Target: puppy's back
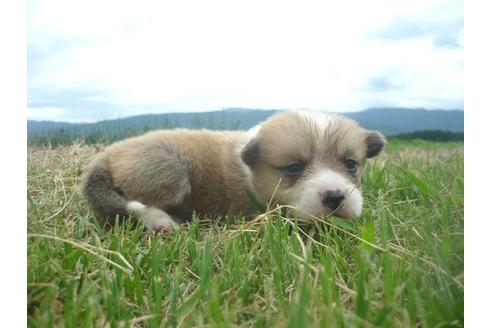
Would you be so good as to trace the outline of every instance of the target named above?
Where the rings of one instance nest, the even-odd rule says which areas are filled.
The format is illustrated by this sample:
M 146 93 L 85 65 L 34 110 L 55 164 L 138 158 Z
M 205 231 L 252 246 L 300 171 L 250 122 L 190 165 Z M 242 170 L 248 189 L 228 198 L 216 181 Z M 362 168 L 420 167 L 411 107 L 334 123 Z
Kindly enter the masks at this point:
M 191 214 L 194 209 L 198 213 L 223 215 L 227 212 L 231 202 L 235 201 L 237 191 L 229 188 L 240 188 L 237 175 L 239 170 L 236 158 L 236 147 L 246 139 L 245 134 L 240 132 L 220 132 L 204 130 L 186 130 L 157 131 L 118 142 L 112 145 L 92 163 L 86 174 L 83 192 L 92 210 L 99 216 L 107 218 L 117 214 L 125 217 L 129 214 L 124 210 L 129 201 L 136 200 L 146 205 L 177 212 L 184 219 Z

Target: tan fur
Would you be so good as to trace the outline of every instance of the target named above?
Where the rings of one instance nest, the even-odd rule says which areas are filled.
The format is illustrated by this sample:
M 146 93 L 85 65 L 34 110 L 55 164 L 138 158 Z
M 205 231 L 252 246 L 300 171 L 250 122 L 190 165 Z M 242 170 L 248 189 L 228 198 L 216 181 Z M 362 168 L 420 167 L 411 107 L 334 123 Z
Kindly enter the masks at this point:
M 246 135 L 241 132 L 226 132 L 182 130 L 170 130 L 153 132 L 117 143 L 111 146 L 106 153 L 114 184 L 128 199 L 137 200 L 147 205 L 164 209 L 182 221 L 189 219 L 194 211 L 201 214 L 216 215 L 238 214 L 251 215 L 253 210 L 245 197 L 244 189 L 248 188 L 248 183 L 240 167 L 239 147 L 246 142 Z M 183 188 L 187 191 L 184 195 Z

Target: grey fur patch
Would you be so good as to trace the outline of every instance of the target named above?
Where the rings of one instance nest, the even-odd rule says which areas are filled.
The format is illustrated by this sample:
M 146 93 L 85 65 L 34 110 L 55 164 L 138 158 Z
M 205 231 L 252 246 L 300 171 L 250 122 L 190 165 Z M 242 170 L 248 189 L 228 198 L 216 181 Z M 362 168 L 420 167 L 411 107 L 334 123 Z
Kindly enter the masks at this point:
M 366 141 L 367 148 L 367 152 L 366 154 L 367 158 L 371 158 L 379 154 L 384 147 L 386 143 L 386 141 L 384 137 L 380 132 L 376 131 L 369 131 L 371 132 L 367 132 Z
M 109 170 L 103 166 L 100 165 L 93 168 L 91 172 L 87 175 L 85 183 L 82 190 L 83 195 L 87 201 L 90 208 L 100 219 L 104 219 L 104 222 L 110 225 L 114 225 L 117 216 L 121 220 L 126 219 L 129 215 L 126 209 L 127 202 L 123 196 L 113 185 Z
M 260 144 L 259 140 L 253 139 L 245 146 L 241 153 L 241 158 L 245 164 L 246 164 L 251 167 L 257 164 L 260 158 Z

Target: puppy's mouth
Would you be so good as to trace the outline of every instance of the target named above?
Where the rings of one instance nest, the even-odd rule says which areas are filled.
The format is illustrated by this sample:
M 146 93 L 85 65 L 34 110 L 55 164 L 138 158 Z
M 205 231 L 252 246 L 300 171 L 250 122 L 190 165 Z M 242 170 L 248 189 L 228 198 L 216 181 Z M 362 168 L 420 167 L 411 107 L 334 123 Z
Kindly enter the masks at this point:
M 343 203 L 336 207 L 338 208 L 333 209 L 328 206 L 324 206 L 322 210 L 322 215 L 332 215 L 337 216 L 343 218 L 350 218 L 353 216 Z

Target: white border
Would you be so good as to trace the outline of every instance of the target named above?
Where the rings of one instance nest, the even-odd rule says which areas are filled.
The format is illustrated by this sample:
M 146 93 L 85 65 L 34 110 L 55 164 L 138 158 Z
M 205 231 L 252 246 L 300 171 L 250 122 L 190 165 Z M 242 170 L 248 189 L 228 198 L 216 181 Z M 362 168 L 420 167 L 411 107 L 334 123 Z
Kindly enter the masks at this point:
M 492 72 L 491 67 L 492 55 L 490 39 L 490 31 L 492 27 L 490 18 L 491 8 L 490 3 L 484 1 L 478 6 L 478 2 L 466 2 L 465 13 L 465 138 L 465 284 L 465 318 L 466 326 L 473 327 L 481 327 L 490 323 L 490 303 L 492 272 L 492 263 L 490 254 L 492 237 L 492 216 L 490 212 L 491 196 L 491 148 L 492 81 Z
M 466 46 L 465 89 L 465 128 L 466 134 L 465 197 L 466 245 L 465 249 L 466 265 L 465 286 L 466 284 L 465 319 L 469 327 L 480 326 L 489 321 L 488 316 L 492 274 L 490 252 L 491 246 L 492 218 L 487 205 L 491 202 L 489 189 L 492 184 L 490 180 L 491 152 L 490 121 L 489 116 L 492 111 L 492 82 L 490 36 L 490 3 L 481 2 L 482 6 L 477 6 L 477 2 L 467 2 L 465 19 L 466 23 L 465 42 Z M 2 289 L 1 305 L 2 323 L 7 326 L 19 326 L 19 322 L 25 322 L 26 314 L 26 146 L 26 91 L 27 87 L 26 28 L 26 1 L 2 1 L 0 5 L 0 37 L 2 48 L 0 59 L 0 88 L 3 122 L 1 129 L 2 169 L 2 185 L 0 196 L 4 205 L 2 212 L 2 264 L 1 277 Z M 11 322 L 17 324 L 7 325 Z
M 27 213 L 26 198 L 27 178 L 26 119 L 27 97 L 27 24 L 26 1 L 2 1 L 0 5 L 0 40 L 2 48 L 0 55 L 0 114 L 3 118 L 1 126 L 1 179 L 0 198 L 3 204 L 1 216 L 2 224 L 0 241 L 2 254 L 1 285 L 1 303 L 0 308 L 3 327 L 21 327 L 26 324 L 27 312 L 27 238 L 26 233 Z

